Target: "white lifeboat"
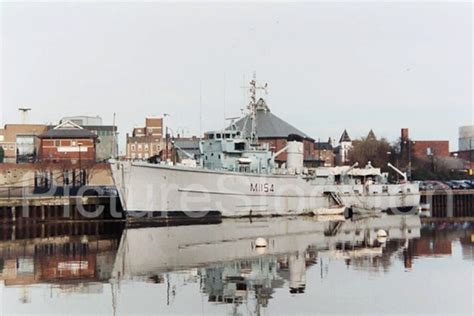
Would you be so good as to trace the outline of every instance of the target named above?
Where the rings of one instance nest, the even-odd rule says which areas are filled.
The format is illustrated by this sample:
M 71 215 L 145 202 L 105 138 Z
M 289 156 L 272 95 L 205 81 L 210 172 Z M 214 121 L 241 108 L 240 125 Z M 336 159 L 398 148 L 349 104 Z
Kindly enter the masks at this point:
M 247 165 L 252 163 L 252 160 L 249 158 L 245 158 L 243 157 L 238 159 L 238 163 L 241 164 Z

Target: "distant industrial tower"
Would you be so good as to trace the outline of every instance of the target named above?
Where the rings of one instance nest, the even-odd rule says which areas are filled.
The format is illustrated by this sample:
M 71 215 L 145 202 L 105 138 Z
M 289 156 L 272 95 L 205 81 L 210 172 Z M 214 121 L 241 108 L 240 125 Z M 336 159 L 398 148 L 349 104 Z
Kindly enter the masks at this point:
M 21 124 L 27 124 L 28 118 L 28 112 L 31 111 L 31 108 L 21 107 L 18 109 L 21 113 Z

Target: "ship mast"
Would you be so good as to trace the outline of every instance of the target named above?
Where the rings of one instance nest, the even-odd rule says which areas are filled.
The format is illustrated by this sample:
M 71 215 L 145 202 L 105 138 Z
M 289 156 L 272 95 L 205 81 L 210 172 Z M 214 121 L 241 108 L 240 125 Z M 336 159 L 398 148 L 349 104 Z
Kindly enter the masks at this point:
M 257 101 L 256 94 L 258 89 L 263 90 L 267 93 L 267 84 L 261 86 L 257 85 L 256 76 L 256 72 L 253 73 L 253 78 L 250 82 L 250 88 L 249 86 L 250 96 L 250 102 L 247 108 L 249 111 L 252 126 L 251 127 L 251 132 L 250 139 L 252 145 L 257 145 L 258 141 L 257 128 Z

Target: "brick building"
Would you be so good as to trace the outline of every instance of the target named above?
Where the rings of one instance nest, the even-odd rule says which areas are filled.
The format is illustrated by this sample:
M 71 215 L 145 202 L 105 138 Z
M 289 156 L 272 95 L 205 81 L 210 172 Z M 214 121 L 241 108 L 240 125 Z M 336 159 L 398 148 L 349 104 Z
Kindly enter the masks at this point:
M 452 152 L 451 154 L 452 156 L 462 160 L 464 164 L 464 168 L 469 170 L 468 171 L 469 175 L 474 175 L 474 150 L 465 150 L 467 151 L 462 151 Z
M 41 140 L 39 155 L 39 160 L 44 161 L 54 161 L 52 162 L 69 161 L 76 163 L 82 161 L 96 161 L 96 147 L 97 135 L 71 121 L 65 121 L 38 136 Z
M 413 141 L 412 152 L 414 157 L 423 158 L 432 156 L 441 157 L 450 157 L 449 146 L 449 140 L 417 140 Z
M 99 162 L 104 162 L 112 157 L 116 157 L 118 151 L 117 130 L 117 126 L 113 125 L 104 125 L 101 116 L 70 116 L 68 117 L 63 117 L 59 123 L 66 121 L 70 121 L 88 130 L 97 135 L 96 150 L 96 160 Z
M 303 138 L 304 148 L 304 158 L 306 161 L 314 157 L 314 139 L 304 133 L 272 113 L 269 108 L 264 99 L 260 98 L 257 102 L 256 109 L 256 129 L 259 143 L 267 143 L 273 152 L 277 152 L 286 146 L 288 135 L 293 134 L 298 135 Z M 246 135 L 251 135 L 252 118 L 248 115 L 235 122 L 236 127 Z M 280 163 L 286 162 L 287 157 L 287 153 L 285 151 L 276 157 L 276 161 Z
M 131 137 L 127 132 L 126 141 L 126 158 L 131 160 L 138 159 L 147 159 L 154 156 L 159 155 L 163 148 L 163 118 L 145 118 L 145 127 L 140 127 L 134 128 Z
M 41 124 L 6 124 L 3 129 L 0 129 L 0 146 L 3 148 L 5 156 L 4 162 L 10 163 L 21 162 L 30 162 L 35 160 L 39 147 L 39 140 L 38 136 L 47 130 L 47 125 Z
M 316 162 L 313 167 L 333 167 L 335 163 L 335 158 L 336 156 L 334 152 L 334 148 L 333 147 L 331 138 L 326 142 L 321 142 L 319 141 L 314 143 L 314 161 Z
M 412 156 L 418 158 L 423 159 L 431 157 L 450 157 L 449 146 L 449 140 L 416 140 L 410 139 L 409 134 L 409 128 L 402 128 L 401 133 L 401 147 L 402 153 L 411 151 Z

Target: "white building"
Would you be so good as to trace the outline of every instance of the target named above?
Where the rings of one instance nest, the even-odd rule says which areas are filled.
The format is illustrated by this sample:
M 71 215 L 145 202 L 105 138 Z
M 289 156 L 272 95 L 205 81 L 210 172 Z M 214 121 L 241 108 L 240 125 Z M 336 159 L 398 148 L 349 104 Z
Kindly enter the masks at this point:
M 103 125 L 102 117 L 98 116 L 71 116 L 69 117 L 63 117 L 60 121 L 60 123 L 64 121 L 71 121 L 81 126 L 98 126 Z
M 335 148 L 336 158 L 336 165 L 344 165 L 349 163 L 349 152 L 352 148 L 353 147 L 351 138 L 350 137 L 347 132 L 347 130 L 344 130 L 343 134 L 341 136 L 339 141 L 339 145 Z
M 458 151 L 466 151 L 474 149 L 474 125 L 466 125 L 468 126 L 463 126 L 459 127 L 459 136 Z

